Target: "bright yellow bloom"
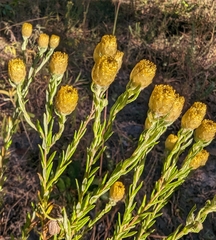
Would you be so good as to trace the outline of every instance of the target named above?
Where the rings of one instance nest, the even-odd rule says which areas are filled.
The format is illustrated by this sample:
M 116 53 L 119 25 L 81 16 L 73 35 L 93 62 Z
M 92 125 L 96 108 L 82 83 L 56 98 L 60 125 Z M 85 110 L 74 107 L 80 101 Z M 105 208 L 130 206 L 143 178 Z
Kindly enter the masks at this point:
M 110 198 L 116 202 L 117 202 L 123 199 L 125 192 L 125 188 L 123 183 L 119 181 L 116 182 L 111 186 L 110 191 Z
M 194 135 L 195 141 L 199 141 L 200 140 L 206 142 L 212 141 L 214 139 L 216 132 L 216 123 L 211 120 L 205 119 L 204 119 L 201 124 L 195 131 Z
M 201 123 L 206 113 L 206 110 L 207 108 L 205 104 L 200 102 L 195 102 L 186 112 L 183 116 L 181 122 L 181 127 L 187 129 L 193 129 L 191 130 L 198 128 Z
M 120 69 L 122 65 L 122 61 L 124 53 L 118 50 L 117 51 L 114 57 L 114 58 L 118 63 L 118 72 L 119 70 Z
M 31 36 L 32 32 L 32 27 L 33 29 L 32 24 L 28 23 L 24 23 L 22 26 L 22 34 L 23 38 L 29 38 Z
M 13 59 L 9 61 L 8 66 L 8 73 L 11 81 L 12 81 L 16 84 L 18 84 L 24 81 L 24 80 L 26 76 L 26 67 L 24 63 L 21 59 L 17 58 L 15 59 Z
M 93 56 L 94 61 L 97 62 L 101 56 L 106 55 L 114 57 L 117 51 L 117 44 L 116 37 L 112 35 L 104 35 L 101 39 L 101 40 L 97 45 L 94 51 Z
M 172 122 L 176 121 L 176 120 L 180 115 L 182 111 L 184 105 L 185 99 L 183 96 L 179 96 L 179 94 L 176 94 L 176 98 L 171 109 L 169 114 L 166 117 L 166 121 L 168 122 Z
M 92 81 L 96 84 L 100 86 L 109 86 L 114 80 L 118 71 L 118 63 L 113 57 L 104 55 L 94 64 L 91 75 L 92 75 Z
M 55 48 L 59 45 L 60 39 L 60 37 L 56 35 L 52 34 L 54 35 L 51 35 L 49 42 L 49 44 L 50 48 L 56 49 Z
M 195 156 L 191 161 L 190 163 L 190 167 L 193 167 L 191 168 L 196 169 L 200 167 L 200 166 L 204 166 L 206 163 L 208 159 L 209 155 L 209 153 L 205 150 L 204 149 L 202 150 L 197 154 Z
M 54 105 L 56 110 L 59 114 L 66 115 L 68 115 L 73 112 L 77 105 L 78 99 L 78 93 L 76 89 L 71 86 L 67 85 L 65 86 L 61 86 L 60 90 L 58 91 L 56 96 Z
M 141 89 L 143 89 L 149 85 L 151 84 L 156 72 L 156 65 L 148 60 L 146 60 L 144 59 L 137 63 L 133 69 L 130 74 L 130 80 L 132 83 L 134 87 L 136 87 L 140 86 Z
M 47 48 L 49 43 L 49 35 L 42 33 L 39 35 L 38 42 L 38 46 L 41 48 Z
M 66 70 L 68 63 L 68 54 L 60 52 L 56 52 L 52 55 L 49 66 L 51 74 L 62 75 Z
M 173 106 L 173 105 L 177 98 L 179 98 L 179 95 L 175 93 L 175 91 L 171 86 L 162 84 L 160 85 L 156 85 L 150 97 L 149 102 L 149 109 L 158 117 L 164 117 L 169 114 L 171 110 Z
M 174 135 L 175 134 L 170 134 L 167 138 L 165 142 L 165 148 L 169 150 L 169 151 L 173 151 L 172 150 L 174 147 L 178 139 L 178 136 Z

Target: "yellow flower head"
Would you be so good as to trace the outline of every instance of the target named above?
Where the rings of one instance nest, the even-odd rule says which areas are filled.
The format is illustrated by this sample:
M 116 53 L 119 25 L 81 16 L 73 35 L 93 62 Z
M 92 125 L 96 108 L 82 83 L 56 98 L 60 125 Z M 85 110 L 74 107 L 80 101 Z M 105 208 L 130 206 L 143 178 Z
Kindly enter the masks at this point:
M 200 140 L 204 142 L 208 142 L 213 140 L 215 136 L 216 132 L 216 123 L 211 120 L 205 119 L 204 119 L 201 124 L 195 131 L 194 135 L 195 141 L 199 141 Z
M 150 97 L 149 102 L 149 107 L 152 112 L 158 117 L 163 117 L 167 115 L 171 110 L 173 106 L 175 101 L 179 98 L 179 95 L 175 93 L 175 91 L 171 86 L 162 84 L 160 85 L 156 85 Z
M 180 115 L 182 111 L 184 105 L 185 99 L 183 96 L 179 96 L 179 94 L 176 94 L 176 98 L 171 109 L 169 114 L 166 117 L 166 121 L 169 122 L 174 122 Z
M 123 199 L 125 192 L 125 188 L 123 183 L 119 181 L 116 182 L 111 186 L 110 191 L 110 199 L 115 200 L 113 201 L 117 202 Z
M 196 169 L 200 167 L 200 166 L 204 166 L 206 163 L 208 159 L 209 155 L 209 153 L 205 150 L 204 149 L 202 150 L 197 154 L 195 156 L 191 161 L 190 163 L 190 167 L 193 167 L 191 168 Z
M 92 81 L 96 84 L 100 86 L 109 86 L 114 80 L 118 71 L 118 63 L 113 57 L 104 55 L 94 64 L 91 75 L 92 75 Z
M 68 54 L 60 52 L 58 52 L 58 51 L 54 53 L 51 58 L 49 66 L 51 74 L 62 75 L 66 70 L 68 63 Z
M 11 81 L 12 81 L 16 84 L 18 84 L 24 81 L 24 80 L 26 76 L 26 67 L 24 63 L 21 59 L 17 58 L 15 59 L 13 59 L 9 61 L 8 66 L 8 73 Z
M 95 49 L 93 54 L 93 58 L 95 62 L 99 60 L 98 59 L 104 55 L 106 55 L 114 57 L 117 51 L 117 44 L 116 37 L 113 35 L 104 35 L 101 39 L 101 40 L 97 45 Z
M 32 27 L 33 29 L 32 24 L 28 23 L 24 23 L 22 26 L 22 35 L 24 39 L 27 38 L 29 38 L 31 36 L 32 32 Z
M 191 130 L 198 128 L 201 123 L 206 113 L 206 110 L 207 108 L 205 104 L 200 102 L 195 102 L 186 112 L 183 116 L 181 122 L 181 127 L 187 129 L 193 129 Z
M 118 72 L 119 70 L 120 69 L 122 65 L 122 61 L 124 53 L 118 50 L 117 51 L 114 57 L 114 58 L 118 63 Z
M 173 151 L 172 150 L 174 147 L 178 139 L 178 137 L 176 135 L 172 134 L 170 134 L 167 138 L 165 142 L 165 148 L 169 150 L 169 151 Z
M 140 86 L 141 89 L 143 89 L 149 85 L 151 84 L 156 72 L 156 65 L 148 60 L 146 60 L 144 59 L 137 63 L 133 69 L 130 74 L 130 80 L 135 87 Z
M 47 48 L 49 43 L 49 35 L 42 33 L 39 35 L 38 42 L 38 46 L 41 48 Z
M 56 49 L 55 48 L 59 45 L 60 39 L 60 37 L 56 35 L 52 34 L 54 35 L 51 35 L 49 42 L 49 44 L 50 48 Z
M 61 86 L 60 90 L 58 91 L 56 96 L 54 105 L 56 110 L 59 114 L 66 115 L 68 115 L 73 112 L 77 105 L 78 99 L 78 93 L 76 89 L 71 86 L 67 85 L 65 86 Z

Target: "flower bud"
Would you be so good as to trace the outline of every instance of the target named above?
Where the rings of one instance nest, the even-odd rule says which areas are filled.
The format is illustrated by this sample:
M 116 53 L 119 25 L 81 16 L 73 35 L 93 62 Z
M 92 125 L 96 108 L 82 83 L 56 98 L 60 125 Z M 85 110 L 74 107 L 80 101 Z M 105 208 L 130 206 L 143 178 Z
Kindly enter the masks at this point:
M 104 35 L 101 39 L 101 40 L 97 45 L 95 49 L 93 54 L 93 58 L 95 62 L 99 60 L 98 59 L 104 55 L 106 55 L 114 57 L 117 51 L 117 44 L 116 37 L 113 35 Z
M 111 199 L 116 202 L 117 202 L 123 199 L 125 192 L 125 188 L 123 183 L 119 181 L 116 182 L 111 186 L 110 191 L 110 199 Z
M 62 75 L 66 70 L 68 63 L 68 54 L 60 52 L 56 52 L 52 55 L 49 66 L 51 74 Z
M 215 136 L 216 132 L 216 123 L 211 120 L 205 119 L 204 119 L 199 127 L 195 130 L 194 137 L 196 142 L 200 140 L 204 142 L 208 142 L 213 140 Z
M 130 76 L 130 80 L 132 83 L 134 87 L 136 87 L 140 86 L 141 89 L 143 89 L 149 85 L 151 84 L 156 72 L 156 65 L 148 60 L 143 59 L 135 65 L 135 66 L 131 72 Z
M 186 112 L 183 116 L 181 122 L 181 127 L 187 129 L 193 129 L 191 130 L 198 128 L 201 123 L 206 113 L 206 110 L 207 108 L 205 104 L 200 102 L 195 102 Z
M 169 150 L 169 151 L 173 151 L 172 150 L 174 147 L 178 139 L 178 136 L 174 135 L 175 134 L 170 134 L 167 138 L 165 142 L 165 148 Z
M 78 93 L 76 89 L 71 86 L 67 85 L 65 86 L 61 86 L 60 90 L 58 91 L 56 96 L 54 105 L 56 110 L 59 114 L 66 115 L 68 115 L 73 112 L 77 105 L 78 99 Z
M 32 24 L 28 23 L 24 23 L 22 26 L 22 37 L 25 39 L 29 38 L 31 36 L 32 32 Z
M 39 35 L 38 42 L 38 46 L 41 48 L 45 48 L 45 50 L 48 46 L 49 42 L 49 35 L 42 33 Z
M 51 35 L 49 42 L 49 44 L 50 48 L 56 49 L 55 48 L 59 45 L 60 39 L 60 37 L 56 35 L 52 34 L 54 35 Z
M 198 153 L 195 156 L 191 161 L 190 163 L 190 167 L 193 167 L 191 168 L 196 169 L 200 167 L 200 166 L 204 166 L 206 163 L 208 159 L 209 155 L 209 153 L 205 150 L 204 149 L 202 150 Z
M 150 97 L 149 102 L 149 109 L 158 117 L 164 117 L 169 114 L 172 108 L 174 103 L 179 96 L 180 95 L 176 94 L 174 89 L 170 86 L 161 84 L 162 85 L 156 85 Z
M 24 63 L 21 59 L 17 58 L 15 59 L 13 59 L 9 61 L 8 66 L 8 73 L 11 81 L 15 83 L 15 84 L 19 84 L 19 83 L 23 82 L 26 76 L 26 67 Z
M 104 55 L 96 62 L 95 63 L 92 70 L 92 81 L 96 84 L 100 86 L 109 86 L 114 80 L 116 76 L 118 69 L 118 63 L 113 57 Z

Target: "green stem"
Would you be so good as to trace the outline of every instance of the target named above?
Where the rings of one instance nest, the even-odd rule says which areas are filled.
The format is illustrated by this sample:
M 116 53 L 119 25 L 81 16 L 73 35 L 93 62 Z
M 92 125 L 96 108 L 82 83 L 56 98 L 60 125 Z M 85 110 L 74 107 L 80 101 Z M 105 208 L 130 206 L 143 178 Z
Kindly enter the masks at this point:
M 160 211 L 165 205 L 170 197 L 173 193 L 185 180 L 188 176 L 192 169 L 190 167 L 190 161 L 194 158 L 196 154 L 202 150 L 204 146 L 210 145 L 210 142 L 206 142 L 204 143 L 200 141 L 194 144 L 191 148 L 185 160 L 181 169 L 177 170 L 176 164 L 176 160 L 172 161 L 172 165 L 163 173 L 160 179 L 156 182 L 155 187 L 152 193 L 149 203 L 139 210 L 141 215 L 145 216 L 144 220 L 141 216 L 142 222 L 139 232 L 137 236 L 138 238 L 143 240 L 147 238 L 150 233 L 149 230 L 155 220 L 154 219 L 158 216 Z M 149 209 L 153 207 L 153 211 Z
M 98 188 L 96 192 L 92 193 L 90 198 L 85 206 L 83 206 L 82 211 L 82 212 L 86 213 L 83 215 L 79 215 L 79 219 L 78 221 L 82 221 L 82 219 L 88 212 L 88 208 L 94 204 L 95 204 L 98 199 L 109 190 L 112 185 L 113 184 L 122 176 L 126 174 L 132 170 L 140 161 L 141 159 L 145 159 L 145 158 L 148 153 L 154 146 L 154 145 L 158 143 L 156 142 L 160 136 L 164 133 L 168 125 L 165 124 L 163 120 L 159 119 L 155 119 L 155 124 L 152 124 L 152 128 L 143 131 L 140 138 L 139 144 L 137 148 L 134 152 L 131 157 L 123 161 L 118 164 L 117 165 L 115 169 L 110 176 L 108 181 L 106 181 L 107 175 L 103 178 L 101 185 Z M 71 227 L 75 227 L 77 222 L 77 218 L 76 215 L 71 223 Z
M 110 111 L 110 113 L 106 126 L 104 137 L 104 142 L 105 142 L 111 137 L 112 133 L 112 126 L 115 119 L 118 113 L 128 104 L 136 100 L 139 95 L 141 91 L 142 90 L 138 87 L 134 89 L 135 88 L 129 88 L 130 84 L 128 83 L 126 90 L 126 91 L 121 94 L 116 101 L 112 107 Z
M 211 200 L 213 201 L 208 200 L 203 208 L 201 209 L 200 210 L 196 216 L 195 218 L 194 213 L 194 212 L 196 209 L 197 208 L 193 207 L 187 218 L 186 223 L 186 224 L 181 230 L 181 225 L 172 233 L 167 237 L 163 239 L 166 240 L 177 240 L 182 238 L 183 236 L 188 234 L 189 233 L 196 233 L 200 232 L 203 228 L 202 224 L 205 220 L 208 214 L 211 213 L 216 212 L 216 196 Z

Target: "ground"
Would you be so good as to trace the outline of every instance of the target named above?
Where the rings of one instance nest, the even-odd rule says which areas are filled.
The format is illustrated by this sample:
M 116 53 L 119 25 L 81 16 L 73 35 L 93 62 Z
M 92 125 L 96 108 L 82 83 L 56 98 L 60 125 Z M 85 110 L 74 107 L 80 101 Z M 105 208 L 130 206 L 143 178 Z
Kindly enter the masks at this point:
M 216 5 L 214 0 L 196 1 L 191 0 L 185 1 L 176 0 L 170 1 L 142 1 L 100 1 L 94 0 L 82 1 L 50 0 L 31 3 L 27 1 L 4 0 L 0 4 L 0 89 L 9 89 L 10 85 L 7 79 L 7 64 L 9 59 L 18 56 L 22 56 L 20 48 L 22 39 L 20 30 L 23 22 L 31 22 L 35 28 L 31 39 L 32 45 L 37 38 L 39 30 L 51 34 L 57 34 L 62 38 L 58 50 L 69 53 L 68 78 L 64 78 L 63 83 L 69 82 L 78 88 L 80 97 L 78 108 L 75 114 L 69 118 L 61 141 L 57 144 L 56 148 L 60 148 L 67 144 L 79 122 L 87 116 L 91 108 L 92 95 L 90 88 L 93 50 L 103 34 L 112 34 L 115 13 L 119 2 L 120 6 L 115 35 L 118 40 L 118 48 L 124 52 L 123 65 L 116 80 L 109 89 L 109 108 L 115 101 L 118 95 L 123 92 L 128 81 L 130 72 L 136 63 L 143 58 L 149 59 L 157 65 L 157 72 L 152 85 L 142 91 L 138 99 L 133 103 L 127 106 L 118 116 L 114 129 L 115 133 L 108 144 L 104 166 L 107 169 L 131 154 L 134 150 L 148 110 L 148 99 L 155 84 L 171 84 L 179 94 L 183 95 L 186 99 L 183 113 L 195 101 L 201 101 L 208 105 L 207 118 L 216 121 L 216 95 L 215 86 L 216 44 L 215 31 Z M 13 143 L 10 150 L 11 154 L 6 166 L 5 174 L 6 178 L 1 194 L 0 223 L 0 231 L 1 239 L 11 239 L 12 234 L 16 240 L 21 238 L 21 229 L 25 221 L 26 212 L 31 212 L 31 202 L 37 201 L 37 192 L 40 187 L 37 173 L 40 169 L 37 144 L 41 141 L 32 129 L 22 120 L 13 139 Z M 208 199 L 212 199 L 216 192 L 216 144 L 214 140 L 208 148 L 210 156 L 206 166 L 199 169 L 191 174 L 187 180 L 172 197 L 154 226 L 155 231 L 148 239 L 160 239 L 173 231 L 179 224 L 183 224 L 190 210 L 195 204 L 199 210 Z M 160 140 L 160 144 L 154 148 L 148 158 L 143 177 L 145 184 L 140 194 L 149 193 L 160 175 L 164 151 L 163 144 L 168 132 L 177 132 L 181 120 L 177 120 Z M 43 112 L 48 71 L 45 69 L 32 85 L 30 90 L 28 108 L 36 117 L 40 117 Z M 115 213 L 124 207 L 119 203 L 111 213 L 101 220 L 86 239 L 104 239 L 112 234 L 112 219 L 116 217 Z M 215 213 L 210 213 L 207 218 L 199 234 L 190 234 L 182 239 L 193 240 L 210 240 L 216 239 Z M 72 168 L 76 170 L 84 168 L 85 162 L 81 159 L 85 159 L 81 153 L 85 151 L 83 147 L 89 143 L 91 136 L 91 131 L 89 130 L 75 156 L 76 162 Z M 12 115 L 13 105 L 0 93 L 0 116 L 2 121 L 4 115 Z M 55 193 L 60 196 L 56 197 L 56 202 L 65 201 L 66 192 L 59 192 L 57 187 Z M 29 64 L 35 51 L 28 51 Z M 127 186 L 130 182 L 130 176 L 126 176 L 124 180 Z M 28 239 L 38 239 L 32 234 Z M 75 80 L 80 73 L 80 79 Z M 69 191 L 73 192 L 73 186 Z

